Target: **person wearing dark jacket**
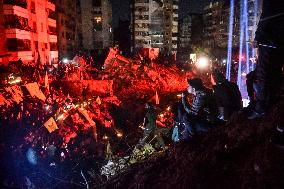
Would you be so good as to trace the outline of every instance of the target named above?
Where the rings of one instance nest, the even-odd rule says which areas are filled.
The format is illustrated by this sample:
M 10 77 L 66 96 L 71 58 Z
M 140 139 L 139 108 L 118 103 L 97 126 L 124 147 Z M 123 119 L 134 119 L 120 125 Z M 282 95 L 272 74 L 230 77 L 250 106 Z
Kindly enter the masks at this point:
M 248 96 L 250 101 L 248 107 L 246 107 L 250 109 L 255 107 L 256 101 L 256 93 L 258 92 L 257 87 L 257 79 L 256 74 L 257 70 L 256 69 L 250 72 L 246 75 L 246 80 L 247 90 Z
M 213 86 L 213 95 L 217 103 L 219 116 L 218 117 L 220 120 L 227 121 L 230 116 L 231 116 L 233 112 L 235 112 L 239 111 L 242 107 L 242 101 L 241 94 L 237 85 L 234 83 L 227 80 L 222 73 L 217 70 L 216 70 L 212 72 L 211 77 L 211 82 Z
M 144 123 L 145 127 L 143 135 L 143 137 L 139 142 L 139 146 L 144 146 L 147 141 L 152 140 L 150 137 L 152 136 L 156 138 L 158 142 L 159 146 L 159 147 L 164 148 L 165 146 L 164 142 L 162 138 L 161 133 L 158 129 L 156 123 L 157 118 L 157 114 L 155 109 L 152 104 L 148 103 L 147 102 L 145 106 L 146 110 L 145 119 Z
M 188 114 L 189 126 L 189 131 L 190 135 L 193 135 L 197 133 L 207 132 L 211 123 L 215 121 L 216 115 L 216 111 L 214 106 L 213 105 L 213 99 L 210 97 L 212 96 L 211 91 L 208 90 L 203 84 L 202 80 L 199 78 L 194 78 L 188 80 L 189 85 L 187 90 L 189 94 L 193 94 L 193 98 L 192 103 L 190 106 L 185 95 L 183 93 L 182 96 L 182 103 L 185 110 Z
M 248 116 L 249 119 L 253 119 L 258 117 L 264 114 L 268 109 L 271 105 L 275 103 L 277 91 L 278 91 L 283 82 L 283 75 L 281 70 L 284 62 L 284 58 L 283 54 L 284 50 L 284 39 L 283 35 L 284 31 L 284 11 L 283 0 L 263 0 L 262 12 L 256 33 L 255 34 L 255 44 L 257 44 L 258 48 L 257 73 L 256 71 L 258 90 L 256 94 L 256 104 L 254 109 Z

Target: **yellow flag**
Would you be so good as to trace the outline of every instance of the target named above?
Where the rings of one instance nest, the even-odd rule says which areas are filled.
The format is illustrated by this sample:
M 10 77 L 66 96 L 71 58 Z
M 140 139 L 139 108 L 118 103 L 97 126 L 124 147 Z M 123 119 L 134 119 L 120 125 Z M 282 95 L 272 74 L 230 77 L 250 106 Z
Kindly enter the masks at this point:
M 52 116 L 49 120 L 44 123 L 44 125 L 50 133 L 58 129 L 58 127 L 54 119 L 53 118 Z
M 156 104 L 157 106 L 159 103 L 159 97 L 157 91 L 156 92 L 155 98 Z
M 91 125 L 91 126 L 95 127 L 96 125 L 96 124 L 90 117 L 87 111 L 87 110 L 79 108 L 78 110 L 86 119 Z
M 98 96 L 96 100 L 96 101 L 100 106 L 102 102 L 101 101 L 100 97 Z
M 46 99 L 45 95 L 42 92 L 39 87 L 38 83 L 36 82 L 32 83 L 30 83 L 26 84 L 26 87 L 32 97 L 36 97 L 43 101 L 47 100 Z

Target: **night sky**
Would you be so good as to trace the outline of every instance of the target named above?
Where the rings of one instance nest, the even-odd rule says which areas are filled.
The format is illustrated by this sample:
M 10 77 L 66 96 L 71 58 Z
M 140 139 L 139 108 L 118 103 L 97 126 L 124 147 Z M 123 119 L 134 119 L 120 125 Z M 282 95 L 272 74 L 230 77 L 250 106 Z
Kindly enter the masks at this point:
M 113 10 L 113 26 L 116 27 L 117 27 L 119 19 L 124 20 L 130 20 L 130 14 L 129 5 L 131 0 L 110 0 L 112 4 Z M 183 18 L 187 13 L 202 13 L 202 9 L 206 3 L 210 2 L 210 0 L 179 0 L 180 4 L 179 11 L 179 18 Z

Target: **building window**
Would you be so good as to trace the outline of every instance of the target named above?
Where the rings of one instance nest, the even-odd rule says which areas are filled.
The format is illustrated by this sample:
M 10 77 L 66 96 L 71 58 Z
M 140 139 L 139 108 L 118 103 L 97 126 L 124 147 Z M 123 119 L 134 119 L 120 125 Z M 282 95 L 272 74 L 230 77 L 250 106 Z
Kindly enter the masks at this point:
M 10 28 L 15 28 L 23 30 L 30 31 L 31 29 L 28 24 L 28 19 L 26 18 L 14 15 L 5 15 L 4 18 L 4 24 L 5 28 L 9 29 Z
M 98 16 L 94 17 L 94 31 L 102 31 L 102 17 Z
M 49 18 L 56 20 L 56 15 L 55 11 L 49 10 L 48 17 Z
M 102 18 L 100 17 L 96 17 L 94 18 L 96 23 L 98 23 L 102 21 Z
M 24 39 L 8 38 L 6 42 L 7 43 L 7 47 L 8 51 L 30 51 L 31 49 L 30 44 L 30 40 Z
M 56 33 L 56 27 L 49 26 L 49 34 L 54 35 L 56 35 L 57 31 Z
M 92 1 L 93 7 L 101 7 L 101 0 L 94 0 Z
M 37 26 L 36 22 L 33 22 L 33 32 L 36 33 L 37 31 Z
M 37 53 L 38 51 L 38 41 L 35 41 L 34 43 L 35 45 L 35 49 Z
M 21 7 L 27 9 L 27 4 L 26 0 L 4 0 L 4 2 L 2 0 L 1 4 L 2 2 L 5 4 L 16 5 Z
M 31 1 L 31 13 L 36 13 L 35 10 L 35 2 L 33 1 Z
M 50 51 L 57 51 L 57 43 L 53 42 L 51 43 L 50 44 Z

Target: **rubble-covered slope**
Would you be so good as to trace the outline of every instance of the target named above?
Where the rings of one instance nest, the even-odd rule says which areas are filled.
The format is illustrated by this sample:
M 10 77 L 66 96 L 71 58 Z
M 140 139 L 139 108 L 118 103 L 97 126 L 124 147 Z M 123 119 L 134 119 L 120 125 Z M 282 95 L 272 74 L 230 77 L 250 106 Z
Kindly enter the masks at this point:
M 262 117 L 255 120 L 247 120 L 244 113 L 235 114 L 227 124 L 218 126 L 205 135 L 196 137 L 191 141 L 178 144 L 170 147 L 168 151 L 163 155 L 155 158 L 151 158 L 150 160 L 132 167 L 123 173 L 115 177 L 103 185 L 97 187 L 102 188 L 177 188 L 259 188 L 284 188 L 284 151 L 278 147 L 271 143 L 271 137 L 277 125 L 283 124 L 284 110 L 284 101 L 282 96 L 278 104 L 273 107 L 269 112 Z

